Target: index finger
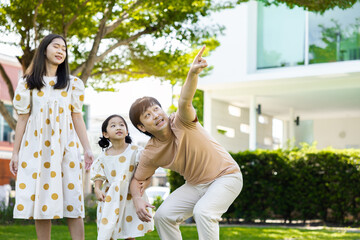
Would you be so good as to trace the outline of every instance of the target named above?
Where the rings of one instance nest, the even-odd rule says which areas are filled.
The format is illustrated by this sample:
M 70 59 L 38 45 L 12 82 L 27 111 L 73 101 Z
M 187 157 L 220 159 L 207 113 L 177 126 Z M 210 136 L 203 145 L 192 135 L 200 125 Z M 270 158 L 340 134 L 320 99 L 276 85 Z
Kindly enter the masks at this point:
M 205 51 L 206 45 L 204 45 L 198 53 L 196 57 L 197 58 L 201 57 L 204 51 Z
M 147 222 L 151 221 L 151 215 L 146 211 L 142 211 L 141 215 L 142 213 L 142 219 Z
M 17 171 L 16 167 L 18 166 L 14 165 L 17 163 L 11 162 L 10 163 L 10 171 L 15 177 L 16 175 Z

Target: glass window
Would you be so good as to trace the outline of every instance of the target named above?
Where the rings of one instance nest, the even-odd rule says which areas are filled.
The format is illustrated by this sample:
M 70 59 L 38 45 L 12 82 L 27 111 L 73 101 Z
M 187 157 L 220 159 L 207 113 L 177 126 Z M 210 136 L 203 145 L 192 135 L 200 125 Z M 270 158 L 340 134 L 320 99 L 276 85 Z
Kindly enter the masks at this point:
M 326 11 L 323 15 L 316 13 L 309 12 L 309 63 L 321 63 L 341 61 L 360 59 L 360 3 L 356 3 L 352 8 L 344 10 L 337 8 L 333 10 Z
M 276 6 L 272 5 L 266 7 L 263 3 L 259 2 L 258 7 L 257 50 L 257 68 L 260 69 L 278 67 L 282 67 L 300 65 L 304 65 L 305 51 L 305 11 L 297 7 L 291 10 L 284 5 Z
M 272 139 L 269 137 L 265 137 L 264 140 L 264 145 L 269 146 L 273 145 L 272 144 Z
M 1 114 L 0 115 L 0 141 L 10 141 L 11 134 L 12 130 L 7 123 Z M 9 111 L 12 116 L 13 109 L 11 105 L 6 105 L 7 110 Z
M 250 126 L 247 124 L 240 124 L 240 131 L 243 133 L 249 134 L 250 132 Z
M 216 129 L 217 127 L 217 132 L 222 135 L 224 135 L 228 137 L 233 138 L 235 137 L 235 130 L 232 128 L 227 127 L 223 126 L 217 126 Z
M 273 118 L 272 121 L 272 130 L 273 144 L 273 148 L 276 149 L 280 148 L 283 144 L 283 131 L 284 125 L 283 127 L 283 122 L 282 120 Z
M 269 120 L 269 118 L 265 116 L 258 116 L 258 122 L 262 124 L 268 124 Z
M 228 111 L 230 115 L 237 117 L 240 117 L 241 115 L 241 109 L 237 107 L 230 105 L 228 107 Z

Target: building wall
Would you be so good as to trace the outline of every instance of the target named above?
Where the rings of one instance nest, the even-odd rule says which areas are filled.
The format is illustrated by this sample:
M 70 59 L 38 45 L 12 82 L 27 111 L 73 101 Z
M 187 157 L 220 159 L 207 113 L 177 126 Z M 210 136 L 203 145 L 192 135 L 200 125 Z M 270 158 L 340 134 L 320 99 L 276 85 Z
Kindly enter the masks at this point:
M 273 136 L 272 129 L 272 120 L 273 120 L 272 116 L 262 114 L 259 116 L 266 118 L 266 122 L 264 123 L 260 123 L 258 118 L 257 125 L 257 135 L 256 133 L 257 145 L 256 143 L 257 148 L 262 149 L 273 149 L 273 145 L 272 136 Z
M 203 78 L 199 81 L 199 85 L 206 84 L 216 84 L 220 81 L 225 83 L 232 82 L 241 81 L 242 76 L 246 74 L 249 63 L 248 56 L 249 44 L 253 43 L 248 41 L 248 37 L 247 32 L 253 29 L 247 26 L 249 14 L 249 3 L 244 3 L 234 9 L 229 9 L 216 13 L 214 13 L 210 19 L 206 19 L 208 25 L 211 20 L 214 24 L 225 25 L 224 35 L 220 35 L 216 38 L 222 43 L 211 55 L 206 57 L 208 63 L 215 68 L 211 72 L 211 74 Z M 223 56 L 229 56 L 230 61 L 224 62 Z M 255 57 L 253 53 L 249 56 Z M 223 65 L 226 65 L 226 68 L 222 67 Z M 237 77 L 233 78 L 235 74 Z
M 354 148 L 360 148 L 360 118 L 339 118 L 335 119 L 317 119 L 313 121 L 314 133 L 313 131 L 314 140 L 318 142 L 317 148 L 321 149 L 330 146 L 337 149 Z
M 332 17 L 348 23 L 341 26 L 344 31 L 354 18 L 359 16 L 359 4 L 343 13 L 339 10 L 332 10 L 323 15 L 314 16 L 314 13 L 305 13 L 303 9 L 291 10 L 280 7 L 272 6 L 276 20 L 280 20 L 280 24 L 271 24 L 275 20 L 271 14 L 263 22 L 265 31 L 259 34 L 259 3 L 255 1 L 250 1 L 234 9 L 214 15 L 217 22 L 226 26 L 225 35 L 218 37 L 221 44 L 206 60 L 215 67 L 209 75 L 199 80 L 199 88 L 204 90 L 204 125 L 214 138 L 231 151 L 244 150 L 249 148 L 248 134 L 239 132 L 239 122 L 248 124 L 249 120 L 248 108 L 250 96 L 254 96 L 268 114 L 274 117 L 283 121 L 283 147 L 287 147 L 287 141 L 291 131 L 291 136 L 295 136 L 296 144 L 303 142 L 311 143 L 316 140 L 319 149 L 329 146 L 340 149 L 353 147 L 360 148 L 360 138 L 359 109 L 352 104 L 348 106 L 347 102 L 355 103 L 359 102 L 357 97 L 351 98 L 351 93 L 359 90 L 359 58 L 343 57 L 345 58 L 330 59 L 323 55 L 324 59 L 320 61 L 316 60 L 319 56 L 314 56 L 314 50 L 309 49 L 310 45 L 321 46 L 321 37 L 324 32 L 319 29 L 318 23 L 326 23 L 327 28 L 333 26 Z M 279 63 L 270 68 L 261 69 L 257 64 L 258 57 L 266 57 L 266 54 L 284 56 L 284 61 L 280 58 Z M 269 148 L 264 143 L 264 138 L 272 136 L 271 127 L 257 123 L 257 148 Z M 244 106 L 241 117 L 229 116 L 226 106 L 231 103 Z M 234 129 L 235 137 L 231 138 L 219 133 L 216 128 L 218 125 Z M 292 21 L 281 23 L 281 15 L 276 15 L 278 10 L 285 14 L 294 15 Z M 294 126 L 293 120 L 287 120 L 300 115 L 300 126 Z M 330 96 L 340 101 L 330 104 L 324 96 Z M 272 30 L 285 37 L 278 41 L 273 37 L 279 37 L 272 34 Z M 265 49 L 261 52 L 258 47 L 259 40 L 263 40 Z M 301 49 L 301 53 L 297 54 L 302 59 L 293 59 L 291 55 Z M 341 47 L 348 43 L 348 36 L 341 38 Z M 296 116 L 288 116 L 290 107 L 295 111 Z M 335 45 L 330 45 L 327 49 L 334 54 Z M 274 49 L 268 48 L 269 40 L 273 40 Z M 344 119 L 344 111 L 351 114 L 348 119 Z M 289 34 L 289 28 L 300 35 Z M 359 45 L 350 47 L 358 51 Z M 297 19 L 302 25 L 291 22 Z M 295 37 L 296 41 L 284 41 Z M 295 42 L 302 44 L 294 47 Z M 293 28 L 294 24 L 300 29 Z M 232 59 L 231 64 L 226 60 Z M 355 28 L 354 33 L 359 33 Z M 280 25 L 284 25 L 282 31 Z
M 14 90 L 16 89 L 17 83 L 19 78 L 22 74 L 22 69 L 20 63 L 16 62 L 16 58 L 11 58 L 7 56 L 3 55 L 0 54 L 0 62 L 8 75 L 12 83 Z M 10 103 L 10 97 L 8 92 L 8 88 L 6 84 L 1 75 L 0 76 L 0 99 L 8 103 Z
M 211 134 L 220 144 L 224 146 L 226 150 L 233 152 L 243 151 L 249 149 L 249 134 L 240 131 L 240 125 L 243 124 L 249 125 L 249 109 L 245 108 L 241 108 L 241 114 L 239 117 L 230 115 L 228 109 L 229 103 L 213 99 L 212 98 L 211 105 L 212 106 L 211 113 Z M 262 115 L 267 118 L 267 123 L 263 124 L 258 122 L 257 125 L 257 147 L 264 149 L 272 149 L 272 118 L 269 116 Z M 232 129 L 234 132 L 234 137 L 230 137 L 220 133 L 216 130 L 222 127 Z M 263 139 L 267 138 L 267 144 L 265 144 L 266 140 Z
M 328 147 L 332 147 L 336 149 L 360 148 L 360 118 L 331 118 L 327 119 L 316 119 L 312 120 L 300 121 L 300 125 L 295 127 L 295 131 L 296 145 L 300 146 L 299 143 L 305 142 L 311 144 L 316 141 L 318 149 L 322 149 Z
M 10 173 L 9 165 L 11 157 L 11 153 L 13 148 L 13 143 L 6 141 L 2 141 L 3 138 L 0 135 L 0 185 L 10 184 L 11 180 L 16 178 Z M 22 75 L 22 68 L 20 64 L 16 58 L 5 55 L 0 53 L 0 62 L 5 71 L 8 75 L 12 83 L 14 90 L 15 91 L 19 77 Z M 11 104 L 12 102 L 8 90 L 7 85 L 0 74 L 0 99 L 6 104 Z M 0 113 L 0 134 L 8 134 L 5 130 L 5 122 Z
M 4 159 L 0 158 L 0 185 L 10 184 L 10 180 L 15 178 L 11 173 L 9 167 L 10 159 Z
M 22 75 L 22 68 L 20 64 L 16 58 L 5 55 L 4 55 L 0 53 L 0 63 L 10 79 L 10 80 L 15 91 L 19 77 Z M 8 87 L 3 78 L 1 74 L 0 75 L 0 99 L 6 106 L 10 112 L 11 115 L 12 113 L 12 100 L 9 93 Z M 4 119 L 3 118 L 1 114 L 0 115 L 0 141 L 10 141 L 11 135 L 11 130 Z M 0 151 L 2 151 L 1 146 L 0 147 Z

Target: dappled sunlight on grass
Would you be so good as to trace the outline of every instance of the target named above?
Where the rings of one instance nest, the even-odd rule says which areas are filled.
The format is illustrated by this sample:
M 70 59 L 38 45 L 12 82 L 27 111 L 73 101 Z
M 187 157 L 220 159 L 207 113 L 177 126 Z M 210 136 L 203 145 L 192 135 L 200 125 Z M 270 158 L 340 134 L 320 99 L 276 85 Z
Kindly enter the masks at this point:
M 269 240 L 275 239 L 288 240 L 326 240 L 330 239 L 343 240 L 360 240 L 360 229 L 356 232 L 347 232 L 345 228 L 341 230 L 328 228 L 329 229 L 319 229 L 311 230 L 298 228 L 276 227 L 241 226 L 237 227 L 232 226 L 230 227 L 222 225 L 220 229 L 220 240 Z M 0 232 L 1 240 L 36 240 L 35 225 L 0 225 Z M 66 225 L 53 225 L 52 232 L 52 240 L 65 240 L 70 239 L 70 235 Z M 181 228 L 182 235 L 184 240 L 197 240 L 198 238 L 197 232 L 195 226 L 190 226 L 182 225 Z M 85 224 L 85 238 L 90 240 L 95 239 L 97 235 L 95 223 Z M 140 240 L 158 240 L 159 237 L 156 231 L 146 234 L 146 237 L 136 238 Z
M 244 239 L 255 240 L 278 239 L 290 240 L 307 239 L 341 239 L 345 240 L 356 239 L 360 239 L 360 233 L 347 232 L 344 230 L 312 230 L 292 228 L 278 227 L 222 227 L 221 230 L 221 239 Z

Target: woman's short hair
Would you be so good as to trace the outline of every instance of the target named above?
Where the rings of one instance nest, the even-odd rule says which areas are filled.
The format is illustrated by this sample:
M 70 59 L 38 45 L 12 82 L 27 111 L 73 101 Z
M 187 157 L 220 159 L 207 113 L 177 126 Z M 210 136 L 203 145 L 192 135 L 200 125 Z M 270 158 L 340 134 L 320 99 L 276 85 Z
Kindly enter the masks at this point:
M 142 132 L 138 127 L 138 125 L 142 124 L 140 120 L 140 116 L 145 112 L 148 107 L 155 105 L 157 105 L 161 107 L 161 105 L 158 100 L 152 97 L 144 96 L 146 97 L 139 98 L 132 104 L 130 109 L 129 112 L 129 116 L 132 123 L 139 131 L 151 137 L 153 136 L 152 134 L 146 131 L 147 132 Z

